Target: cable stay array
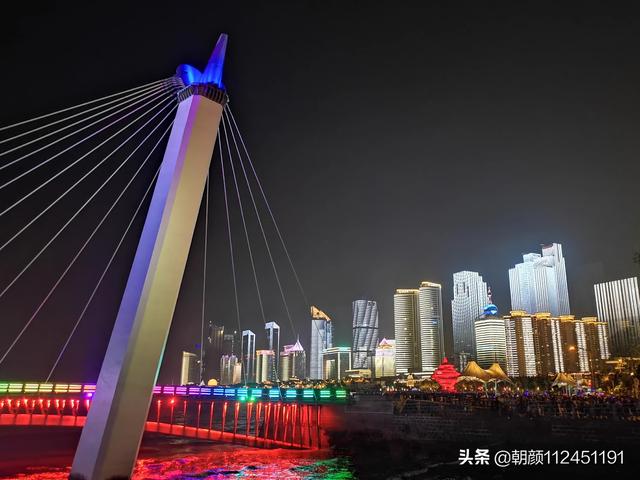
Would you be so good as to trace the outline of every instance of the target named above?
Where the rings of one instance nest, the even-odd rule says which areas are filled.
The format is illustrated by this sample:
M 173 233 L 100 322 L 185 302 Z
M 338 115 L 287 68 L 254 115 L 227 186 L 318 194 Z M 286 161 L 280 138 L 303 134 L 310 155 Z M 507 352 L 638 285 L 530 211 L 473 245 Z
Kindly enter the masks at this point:
M 28 337 L 53 326 L 45 321 L 45 309 L 56 295 L 63 295 L 71 279 L 83 273 L 77 268 L 82 258 L 89 258 L 96 271 L 82 281 L 87 287 L 75 295 L 78 309 L 55 324 L 54 328 L 65 335 L 59 346 L 56 338 L 55 354 L 41 374 L 47 383 L 61 372 L 61 365 L 73 340 L 104 285 L 109 272 L 120 257 L 126 258 L 123 245 L 131 243 L 145 215 L 152 191 L 159 174 L 162 153 L 172 127 L 177 106 L 176 95 L 183 85 L 174 77 L 169 77 L 0 128 L 0 319 L 7 317 L 3 303 L 25 288 L 25 283 L 43 269 L 54 274 L 52 279 L 42 278 L 42 298 L 35 289 L 34 306 L 27 315 L 4 323 L 0 340 L 0 372 L 7 359 L 15 359 L 28 348 Z M 224 108 L 210 173 L 206 181 L 198 227 L 203 234 L 202 286 L 200 312 L 200 378 L 203 372 L 208 278 L 207 274 L 210 228 L 218 229 L 228 246 L 230 274 L 226 276 L 233 288 L 232 308 L 239 333 L 251 320 L 249 311 L 258 312 L 260 321 L 265 324 L 268 318 L 281 318 L 281 313 L 266 310 L 265 294 L 274 280 L 282 310 L 293 335 L 297 335 L 292 306 L 303 302 L 308 312 L 308 300 L 272 208 L 229 104 Z M 226 218 L 211 223 L 211 190 L 219 191 L 225 202 L 219 207 Z M 255 305 L 241 303 L 240 286 L 246 272 L 255 293 Z M 292 303 L 285 279 L 299 290 L 300 298 Z M 97 239 L 105 234 L 117 240 L 105 250 L 104 242 Z M 97 244 L 101 253 L 87 257 Z M 240 271 L 248 264 L 250 272 Z M 234 226 L 240 226 L 240 232 L 234 232 Z

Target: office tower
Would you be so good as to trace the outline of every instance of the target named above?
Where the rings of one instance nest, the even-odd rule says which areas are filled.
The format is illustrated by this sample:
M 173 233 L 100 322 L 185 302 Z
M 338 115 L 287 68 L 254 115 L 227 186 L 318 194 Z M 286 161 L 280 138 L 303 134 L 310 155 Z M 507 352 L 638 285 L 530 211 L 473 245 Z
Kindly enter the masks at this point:
M 263 383 L 268 381 L 272 382 L 276 381 L 274 373 L 275 369 L 274 365 L 275 361 L 275 352 L 272 350 L 256 350 L 256 383 Z
M 394 295 L 394 311 L 395 349 L 395 366 L 397 374 L 403 374 L 421 370 L 418 301 L 418 289 L 397 289 Z
M 222 353 L 224 355 L 237 355 L 241 353 L 238 350 L 239 345 L 238 332 L 235 330 L 223 334 Z
M 507 346 L 505 325 L 505 321 L 501 318 L 497 318 L 489 316 L 483 316 L 475 321 L 474 327 L 475 333 L 476 357 L 476 361 L 479 366 L 485 369 L 489 368 L 494 363 L 498 363 L 503 369 L 507 370 Z
M 242 333 L 242 342 L 241 349 L 242 365 L 245 383 L 254 383 L 255 381 L 255 340 L 255 334 L 250 330 L 244 330 Z
M 375 350 L 374 371 L 375 378 L 395 377 L 396 367 L 395 363 L 396 349 L 395 347 L 396 343 L 394 339 L 389 339 L 383 338 Z
M 265 324 L 265 330 L 267 334 L 268 349 L 276 353 L 273 364 L 274 372 L 269 375 L 273 377 L 273 381 L 277 380 L 279 369 L 279 357 L 278 353 L 280 350 L 280 329 L 279 325 L 275 322 L 269 322 Z
M 601 283 L 594 285 L 597 313 L 599 320 L 607 322 L 611 345 L 611 355 L 616 356 L 640 356 L 640 296 L 637 276 L 624 279 Z
M 464 358 L 476 358 L 474 323 L 484 312 L 484 308 L 490 303 L 487 285 L 479 273 L 468 271 L 454 272 L 453 279 L 452 320 L 454 357 L 461 371 L 465 368 L 460 363 L 461 354 Z
M 444 357 L 444 339 L 442 309 L 442 298 L 441 285 L 430 282 L 422 282 L 418 291 L 419 330 L 420 334 L 421 371 L 426 373 L 431 374 L 437 369 Z
M 183 351 L 182 354 L 181 365 L 180 384 L 183 385 L 191 384 L 195 384 L 199 383 L 199 364 L 197 355 L 191 352 Z
M 555 316 L 569 314 L 570 311 L 565 262 L 561 245 L 556 243 L 542 247 L 542 254 L 528 253 L 523 255 L 523 262 L 510 269 L 509 274 L 512 310 L 522 310 L 532 314 L 540 312 L 548 312 Z
M 223 354 L 224 326 L 215 325 L 210 321 L 209 321 L 203 351 L 204 352 L 202 369 L 203 373 L 202 379 L 205 383 L 211 379 L 220 379 L 221 372 L 220 367 L 220 359 Z
M 370 300 L 357 300 L 352 303 L 353 317 L 353 333 L 352 356 L 353 369 L 371 369 L 371 360 L 378 342 L 378 315 L 377 302 Z
M 332 347 L 332 325 L 330 317 L 314 306 L 311 306 L 311 337 L 310 368 L 310 373 L 309 378 L 313 380 L 319 380 L 323 379 L 323 370 L 322 353 L 324 350 Z
M 223 355 L 220 360 L 221 379 L 220 382 L 221 385 L 234 385 L 242 382 L 241 371 L 241 364 L 235 355 Z
M 283 350 L 280 354 L 280 380 L 285 381 L 291 380 L 293 378 L 300 379 L 304 379 L 306 375 L 306 354 L 299 340 L 293 345 L 287 345 L 283 347 Z
M 322 353 L 324 380 L 340 381 L 345 378 L 347 370 L 351 370 L 352 362 L 351 347 L 332 347 L 324 350 Z

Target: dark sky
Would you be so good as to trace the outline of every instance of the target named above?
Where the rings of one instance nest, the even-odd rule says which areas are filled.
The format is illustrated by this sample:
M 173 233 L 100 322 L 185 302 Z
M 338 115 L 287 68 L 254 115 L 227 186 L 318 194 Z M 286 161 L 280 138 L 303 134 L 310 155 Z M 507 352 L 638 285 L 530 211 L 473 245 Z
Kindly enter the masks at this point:
M 493 288 L 495 301 L 503 312 L 510 308 L 507 271 L 527 251 L 538 251 L 541 243 L 562 242 L 566 259 L 572 308 L 577 315 L 595 314 L 592 283 L 637 274 L 632 252 L 640 247 L 638 188 L 640 169 L 640 15 L 610 2 L 437 2 L 415 7 L 419 2 L 263 2 L 190 2 L 183 4 L 83 3 L 73 7 L 52 6 L 4 18 L 0 35 L 3 67 L 0 85 L 4 93 L 0 124 L 6 124 L 172 75 L 180 62 L 203 67 L 220 31 L 230 35 L 224 78 L 234 110 L 311 303 L 316 304 L 334 318 L 337 344 L 351 343 L 351 300 L 366 297 L 379 302 L 381 336 L 393 336 L 393 289 L 417 286 L 422 279 L 443 283 L 444 323 L 450 324 L 451 273 L 465 269 L 479 271 Z M 41 378 L 46 374 L 147 184 L 141 181 L 35 321 L 0 370 L 0 377 Z M 95 379 L 137 241 L 131 234 L 58 370 L 59 379 Z M 0 344 L 3 353 L 97 221 L 91 213 L 82 219 L 0 302 Z M 179 354 L 199 341 L 203 226 L 199 221 L 161 373 L 161 381 L 176 380 Z M 207 318 L 233 328 L 235 322 L 218 165 L 212 175 Z M 0 254 L 0 284 L 2 288 L 90 192 L 90 188 Z M 283 326 L 283 340 L 295 341 L 257 235 L 252 226 L 267 317 Z M 238 228 L 233 230 L 238 242 L 242 327 L 262 332 L 253 286 Z M 308 313 L 271 231 L 270 236 L 301 342 L 309 348 Z M 0 219 L 3 240 L 46 204 L 47 195 L 10 218 Z M 3 204 L 36 186 L 27 182 L 0 197 Z M 112 199 L 97 202 L 104 209 Z

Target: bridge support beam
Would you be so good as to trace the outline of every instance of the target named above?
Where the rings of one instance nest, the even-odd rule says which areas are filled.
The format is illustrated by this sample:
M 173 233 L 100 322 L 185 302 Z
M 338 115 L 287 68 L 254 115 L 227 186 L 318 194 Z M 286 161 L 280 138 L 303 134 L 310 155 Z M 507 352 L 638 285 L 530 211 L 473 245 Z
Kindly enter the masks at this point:
M 93 480 L 130 477 L 134 467 L 175 307 L 189 251 L 226 96 L 219 84 L 200 83 L 188 86 L 178 97 L 180 101 L 143 230 L 99 377 L 95 394 L 73 462 L 71 477 Z M 221 76 L 221 63 L 226 45 L 226 36 L 221 36 L 208 67 L 216 61 Z

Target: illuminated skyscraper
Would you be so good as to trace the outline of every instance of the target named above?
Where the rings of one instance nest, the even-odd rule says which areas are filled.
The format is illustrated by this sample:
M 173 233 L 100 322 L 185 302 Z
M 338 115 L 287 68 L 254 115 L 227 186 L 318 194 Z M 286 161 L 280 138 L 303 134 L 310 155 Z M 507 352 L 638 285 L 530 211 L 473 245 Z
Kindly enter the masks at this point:
M 419 317 L 418 310 L 418 289 L 397 289 L 394 295 L 394 327 L 396 340 L 395 349 L 395 368 L 397 374 L 403 374 L 416 371 L 420 371 L 421 367 L 420 354 Z
M 462 271 L 453 274 L 453 299 L 451 303 L 452 309 L 453 343 L 455 360 L 461 370 L 465 368 L 459 362 L 460 355 L 465 353 L 473 359 L 476 359 L 476 337 L 474 331 L 474 322 L 483 314 L 485 306 L 489 304 L 488 291 L 487 285 L 479 273 L 468 271 Z
M 418 294 L 421 365 L 421 371 L 431 374 L 438 368 L 444 357 L 444 340 L 442 306 L 442 298 L 441 285 L 430 282 L 422 282 L 419 289 Z
M 244 380 L 247 383 L 251 383 L 255 382 L 255 360 L 256 362 L 255 354 L 256 350 L 255 345 L 255 334 L 250 330 L 244 330 L 242 333 L 242 345 L 241 349 L 242 365 Z
M 333 347 L 323 351 L 322 356 L 324 365 L 323 368 L 324 380 L 330 380 L 339 381 L 345 378 L 347 370 L 351 370 L 352 365 L 351 348 L 347 347 Z
M 220 368 L 221 372 L 220 385 L 232 385 L 242 383 L 241 370 L 241 364 L 235 355 L 222 355 L 220 362 Z
M 353 315 L 353 332 L 352 355 L 353 369 L 371 369 L 371 360 L 378 342 L 378 315 L 377 302 L 370 300 L 357 300 L 352 303 Z
M 395 364 L 395 339 L 384 339 L 380 342 L 375 351 L 374 374 L 376 378 L 394 377 L 396 369 Z
M 548 312 L 555 316 L 569 314 L 570 310 L 565 263 L 561 245 L 556 243 L 542 247 L 542 255 L 535 253 L 528 253 L 523 255 L 523 263 L 517 264 L 509 270 L 512 310 L 520 310 L 532 313 L 543 312 Z
M 263 383 L 267 381 L 273 382 L 276 380 L 274 375 L 275 369 L 274 365 L 275 359 L 275 352 L 272 350 L 256 350 L 256 383 Z
M 268 349 L 276 353 L 274 359 L 273 366 L 274 372 L 270 374 L 270 377 L 273 377 L 273 381 L 277 380 L 277 376 L 279 371 L 279 357 L 278 353 L 280 349 L 280 329 L 279 325 L 275 322 L 269 322 L 265 324 L 265 328 L 267 335 Z
M 441 285 L 430 282 L 422 282 L 419 289 L 397 289 L 394 298 L 394 322 L 396 346 L 396 373 L 401 374 L 411 372 L 424 372 L 430 374 L 439 366 L 444 356 L 444 348 Z
M 199 384 L 199 371 L 198 358 L 196 354 L 187 351 L 183 351 L 182 354 L 181 366 L 180 383 L 181 385 L 194 384 Z
M 293 345 L 288 345 L 284 346 L 283 350 L 280 354 L 280 380 L 287 381 L 294 377 L 300 379 L 304 379 L 306 376 L 306 354 L 299 340 Z
M 611 342 L 611 354 L 615 356 L 638 356 L 640 345 L 640 296 L 637 276 L 598 284 L 594 285 L 597 313 L 599 319 L 607 323 Z
M 332 347 L 332 326 L 331 319 L 322 311 L 313 306 L 311 308 L 311 337 L 310 368 L 310 373 L 309 378 L 313 380 L 319 380 L 323 379 L 323 371 L 322 352 L 327 349 Z

